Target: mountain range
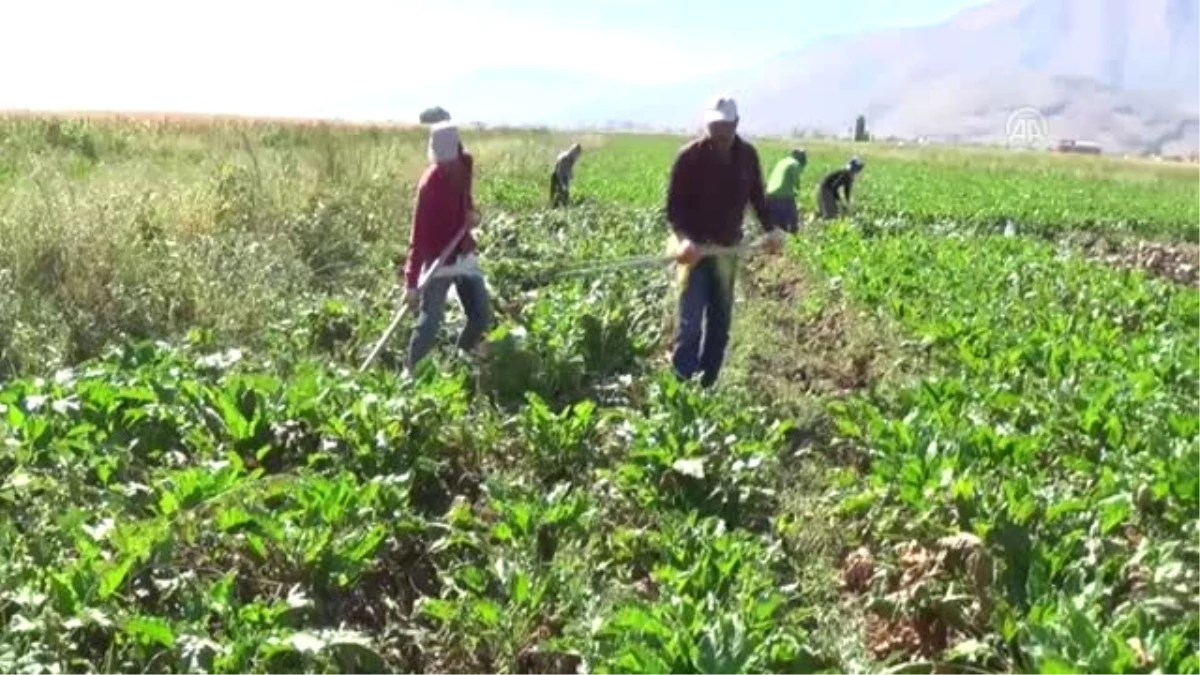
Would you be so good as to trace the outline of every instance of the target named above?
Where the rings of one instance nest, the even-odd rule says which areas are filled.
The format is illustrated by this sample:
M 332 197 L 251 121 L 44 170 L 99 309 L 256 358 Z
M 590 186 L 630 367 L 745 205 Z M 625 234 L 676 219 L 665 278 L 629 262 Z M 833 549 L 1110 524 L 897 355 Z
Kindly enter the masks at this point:
M 532 92 L 507 101 L 537 101 L 533 110 L 505 109 L 503 122 L 518 119 L 559 126 L 592 125 L 615 121 L 662 128 L 697 128 L 702 104 L 718 92 L 737 97 L 746 133 L 776 134 L 803 131 L 848 136 L 856 117 L 863 114 L 873 137 L 926 138 L 971 143 L 1006 143 L 1009 118 L 1030 107 L 1045 119 L 1046 145 L 1067 139 L 1095 142 L 1107 152 L 1171 154 L 1195 154 L 1200 136 L 1200 0 L 996 0 L 962 11 L 937 25 L 825 37 L 752 66 L 661 87 L 619 87 L 559 74 L 552 89 L 569 95 L 547 97 L 545 85 L 535 86 L 533 76 L 544 82 L 547 73 L 488 73 L 480 82 L 506 82 L 507 89 Z

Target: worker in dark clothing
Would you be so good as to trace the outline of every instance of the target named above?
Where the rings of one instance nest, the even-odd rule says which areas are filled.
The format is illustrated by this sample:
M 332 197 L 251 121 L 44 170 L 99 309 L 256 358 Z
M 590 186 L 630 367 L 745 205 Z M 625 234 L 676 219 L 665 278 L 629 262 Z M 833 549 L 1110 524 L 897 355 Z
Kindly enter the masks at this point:
M 847 166 L 834 171 L 825 176 L 818 187 L 818 206 L 821 217 L 825 219 L 832 219 L 837 218 L 844 214 L 850 205 L 851 193 L 853 182 L 864 167 L 863 162 L 857 157 L 852 157 L 848 162 Z M 842 200 L 838 200 L 840 190 Z
M 568 206 L 570 187 L 574 173 L 574 167 L 582 151 L 580 143 L 575 143 L 567 150 L 557 156 L 551 177 L 550 192 L 552 207 Z
M 704 245 L 737 246 L 743 237 L 742 224 L 748 206 L 752 206 L 759 222 L 766 233 L 765 241 L 768 252 L 778 253 L 782 244 L 781 235 L 767 204 L 759 156 L 754 146 L 737 135 L 738 113 L 734 99 L 723 97 L 713 100 L 705 112 L 706 134 L 684 146 L 677 155 L 670 177 L 665 213 L 676 241 L 676 257 L 680 264 L 680 295 L 678 301 L 672 363 L 676 375 L 685 380 L 700 372 L 702 386 L 708 387 L 715 383 L 724 360 L 731 324 L 734 295 L 734 279 L 738 261 L 735 255 L 701 256 L 699 247 Z

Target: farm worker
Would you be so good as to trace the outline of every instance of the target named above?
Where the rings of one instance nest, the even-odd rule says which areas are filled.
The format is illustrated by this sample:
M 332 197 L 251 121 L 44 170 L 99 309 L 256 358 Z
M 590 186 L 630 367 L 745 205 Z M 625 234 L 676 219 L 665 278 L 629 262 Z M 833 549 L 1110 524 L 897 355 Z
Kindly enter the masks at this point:
M 799 217 L 797 206 L 797 196 L 800 176 L 807 163 L 806 151 L 802 149 L 793 149 L 789 155 L 778 162 L 772 171 L 767 182 L 766 191 L 768 207 L 775 222 L 785 230 L 794 233 L 798 229 Z
M 818 202 L 821 216 L 825 219 L 837 218 L 850 207 L 851 191 L 855 179 L 865 166 L 858 157 L 852 157 L 846 166 L 830 173 L 823 178 L 818 189 Z M 839 189 L 842 193 L 843 202 L 839 202 L 838 195 Z
M 453 282 L 467 318 L 466 324 L 458 338 L 458 348 L 465 350 L 475 349 L 491 321 L 488 289 L 476 259 L 475 242 L 469 230 L 478 224 L 480 218 L 472 196 L 473 158 L 463 149 L 456 125 L 451 122 L 439 122 L 431 128 L 428 146 L 429 165 L 419 181 L 408 255 L 404 270 L 406 288 L 405 301 L 411 308 L 419 307 L 419 314 L 409 347 L 408 368 L 411 372 L 431 348 L 442 321 L 447 294 Z M 444 250 L 464 228 L 466 233 L 441 266 L 432 275 L 424 288 L 418 293 L 418 280 Z
M 702 371 L 701 384 L 707 388 L 715 383 L 724 360 L 732 317 L 734 284 L 737 260 L 734 255 L 700 256 L 698 245 L 736 246 L 743 237 L 742 223 L 748 203 L 753 206 L 757 219 L 767 234 L 766 243 L 769 252 L 778 253 L 782 241 L 767 206 L 759 157 L 756 148 L 737 134 L 739 119 L 736 102 L 730 97 L 720 97 L 711 101 L 704 113 L 707 133 L 681 147 L 671 171 L 666 205 L 667 219 L 677 242 L 676 256 L 680 264 L 680 284 L 672 360 L 673 369 L 680 378 L 689 379 L 698 371 Z
M 550 192 L 552 206 L 556 207 L 568 205 L 569 197 L 569 189 L 573 176 L 574 166 L 582 150 L 580 143 L 575 143 L 567 150 L 557 156 L 551 177 Z

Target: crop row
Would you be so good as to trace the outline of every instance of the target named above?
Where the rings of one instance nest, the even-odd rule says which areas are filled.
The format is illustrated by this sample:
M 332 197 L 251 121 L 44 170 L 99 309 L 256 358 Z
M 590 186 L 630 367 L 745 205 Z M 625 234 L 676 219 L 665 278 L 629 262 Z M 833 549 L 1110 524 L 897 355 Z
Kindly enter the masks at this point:
M 824 174 L 843 165 L 853 153 L 866 160 L 866 168 L 854 188 L 860 215 L 875 219 L 899 218 L 915 224 L 950 224 L 988 232 L 1001 231 L 1010 220 L 1027 233 L 1053 237 L 1078 229 L 1140 238 L 1197 241 L 1200 218 L 1200 189 L 1195 168 L 1150 167 L 1112 158 L 1066 158 L 1038 153 L 958 150 L 815 142 L 765 140 L 758 142 L 759 155 L 766 172 L 795 145 L 807 146 L 810 161 L 801 178 L 801 206 L 804 213 L 815 211 L 817 186 Z M 607 143 L 595 157 L 586 157 L 579 164 L 580 193 L 630 204 L 656 207 L 679 139 L 617 139 Z
M 571 265 L 662 250 L 661 190 L 677 139 L 589 137 L 571 211 L 545 211 L 544 178 L 558 139 L 550 134 L 471 132 L 486 220 L 479 236 L 499 318 L 486 359 L 465 362 L 439 352 L 408 382 L 394 374 L 404 328 L 369 375 L 352 372 L 395 308 L 392 271 L 403 249 L 410 184 L 422 162 L 421 135 L 408 131 L 217 127 L 201 128 L 5 121 L 0 173 L 0 229 L 0 376 L 29 372 L 0 386 L 0 621 L 0 671 L 571 670 L 638 672 L 866 670 L 900 657 L 986 670 L 1197 671 L 1197 458 L 1198 307 L 1196 292 L 1093 265 L 1025 237 L 988 236 L 1011 217 L 1024 235 L 1093 228 L 1186 239 L 1197 221 L 1195 177 L 1097 162 L 826 145 L 811 146 L 805 201 L 817 176 L 856 151 L 868 159 L 858 224 L 818 228 L 791 242 L 787 259 L 818 297 L 746 298 L 760 316 L 792 309 L 775 303 L 848 303 L 870 310 L 928 370 L 913 381 L 884 378 L 828 407 L 832 433 L 799 427 L 781 407 L 765 407 L 756 372 L 732 373 L 748 386 L 700 393 L 665 376 L 661 358 L 670 277 L 664 270 L 557 276 Z M 799 355 L 827 347 L 779 340 L 763 366 L 781 378 Z M 767 167 L 787 146 L 767 141 L 760 146 Z M 735 343 L 757 339 L 758 325 L 740 327 Z M 461 320 L 453 304 L 446 331 Z
M 834 487 L 831 496 L 860 528 L 864 549 L 851 562 L 859 592 L 881 599 L 876 610 L 898 627 L 909 621 L 921 628 L 921 646 L 941 649 L 958 643 L 956 654 L 979 667 L 1045 672 L 1197 671 L 1198 615 L 1193 601 L 1200 589 L 1196 568 L 1200 480 L 1196 396 L 1200 381 L 1200 318 L 1196 292 L 1057 255 L 1053 248 L 1015 237 L 938 237 L 909 233 L 873 238 L 839 226 L 801 252 L 840 291 L 898 324 L 930 361 L 932 372 L 906 385 L 886 388 L 832 407 L 841 440 L 860 454 L 867 480 Z M 959 559 L 943 550 L 947 541 L 959 546 Z
M 4 475 L 0 494 L 7 516 L 0 525 L 6 631 L 0 642 L 0 669 L 25 672 L 61 670 L 235 672 L 292 670 L 540 670 L 584 665 L 592 671 L 809 670 L 831 662 L 809 636 L 816 629 L 790 556 L 770 535 L 769 515 L 783 485 L 779 457 L 791 427 L 741 400 L 701 395 L 669 378 L 643 377 L 621 388 L 621 403 L 552 405 L 531 391 L 517 409 L 478 389 L 463 367 L 406 383 L 385 372 L 359 380 L 315 362 L 293 363 L 284 378 L 276 360 L 190 347 L 143 346 L 118 349 L 106 359 L 49 379 L 20 381 L 0 390 Z
M 413 186 L 425 162 L 420 130 L 305 128 L 271 125 L 120 123 L 0 119 L 0 376 L 20 375 L 77 363 L 122 340 L 177 338 L 192 328 L 212 330 L 228 343 L 251 345 L 267 323 L 289 317 L 297 305 L 363 293 L 379 298 L 393 282 L 393 265 L 404 253 Z M 811 213 L 818 179 L 856 151 L 868 161 L 855 198 L 863 216 L 965 230 L 999 231 L 1011 218 L 1023 234 L 1053 234 L 1081 228 L 1136 236 L 1194 240 L 1198 198 L 1194 171 L 1139 166 L 1109 159 L 1044 157 L 1033 153 L 977 153 L 870 145 L 810 144 L 810 164 L 802 179 L 801 207 Z M 521 221 L 506 236 L 508 242 L 548 242 L 536 251 L 543 265 L 576 253 L 594 258 L 660 251 L 658 239 L 629 238 L 630 220 L 641 221 L 659 209 L 678 138 L 586 135 L 574 193 L 580 202 L 597 208 L 592 216 L 572 212 L 571 220 L 588 220 L 588 230 L 575 229 L 571 243 L 559 239 L 562 219 L 545 215 L 547 173 L 557 150 L 571 139 L 546 132 L 470 131 L 465 140 L 478 159 L 477 197 L 488 217 L 506 214 Z M 786 142 L 759 142 L 764 171 L 788 150 Z M 486 252 L 526 265 L 502 247 Z

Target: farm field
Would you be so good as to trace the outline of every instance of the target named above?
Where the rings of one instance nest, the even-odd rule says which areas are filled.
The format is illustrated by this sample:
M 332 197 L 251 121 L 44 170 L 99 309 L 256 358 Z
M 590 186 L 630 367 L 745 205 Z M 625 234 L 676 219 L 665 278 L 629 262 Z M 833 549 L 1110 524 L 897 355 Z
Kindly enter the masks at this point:
M 412 322 L 408 319 L 368 373 L 356 368 L 391 319 L 415 184 L 424 165 L 425 130 L 227 122 L 0 119 L 0 672 L 1200 672 L 1200 299 L 1196 284 L 1200 181 L 1195 167 L 1052 154 L 809 142 L 802 211 L 811 212 L 818 178 L 856 152 L 866 161 L 854 219 L 812 226 L 788 241 L 781 256 L 748 258 L 739 273 L 731 352 L 717 389 L 675 383 L 666 366 L 673 272 L 668 268 L 562 275 L 571 266 L 664 251 L 663 190 L 679 138 L 466 129 L 484 219 L 478 238 L 498 321 L 483 359 L 453 354 L 450 337 L 463 319 L 452 301 L 439 350 L 407 381 L 398 372 Z M 575 139 L 584 145 L 568 212 L 545 208 L 553 156 Z M 756 140 L 766 170 L 790 145 Z

